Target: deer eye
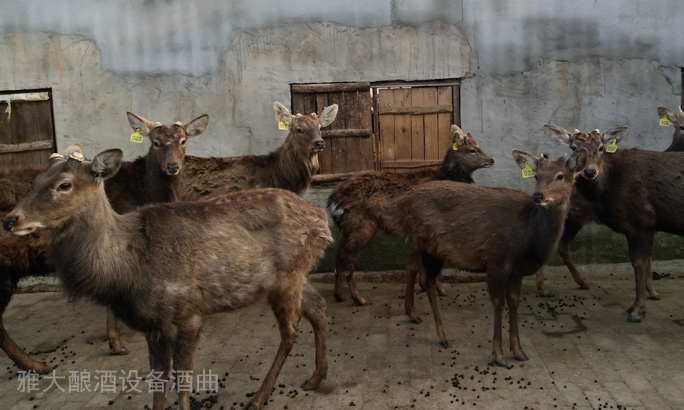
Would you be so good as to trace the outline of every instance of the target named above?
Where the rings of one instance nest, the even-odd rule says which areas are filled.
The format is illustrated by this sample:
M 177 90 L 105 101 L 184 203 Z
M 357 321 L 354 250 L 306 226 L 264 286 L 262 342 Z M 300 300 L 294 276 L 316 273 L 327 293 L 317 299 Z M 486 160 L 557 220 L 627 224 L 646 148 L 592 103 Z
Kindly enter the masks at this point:
M 296 131 L 298 134 L 303 134 L 303 129 L 299 128 L 297 128 Z
M 67 191 L 71 189 L 72 185 L 70 182 L 63 182 L 58 186 L 58 190 L 61 191 Z
M 557 182 L 558 181 L 562 181 L 564 179 L 564 175 L 561 173 L 562 174 L 558 174 L 556 177 Z
M 186 139 L 182 139 L 184 140 L 180 140 L 182 141 L 180 142 L 183 147 L 185 145 L 187 140 Z
M 154 142 L 154 146 L 158 148 L 159 147 L 161 146 L 161 142 L 159 140 L 155 139 Z
M 469 151 L 470 153 L 474 154 L 478 151 L 475 149 L 471 148 Z
M 604 148 L 603 146 L 600 146 L 598 149 L 599 152 L 603 152 Z

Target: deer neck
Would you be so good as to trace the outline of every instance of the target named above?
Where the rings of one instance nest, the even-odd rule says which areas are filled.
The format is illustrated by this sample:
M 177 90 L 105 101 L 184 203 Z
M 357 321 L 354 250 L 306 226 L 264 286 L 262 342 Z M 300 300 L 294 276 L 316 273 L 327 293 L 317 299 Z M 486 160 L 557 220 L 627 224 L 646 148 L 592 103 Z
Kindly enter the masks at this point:
M 467 171 L 460 166 L 448 166 L 445 161 L 440 168 L 440 172 L 442 179 L 447 180 L 459 182 L 470 183 L 474 183 L 474 180 L 472 176 L 472 172 Z
M 74 216 L 55 237 L 50 248 L 50 256 L 61 278 L 68 296 L 76 298 L 84 295 L 102 304 L 110 304 L 111 300 L 128 297 L 132 288 L 132 274 L 129 262 L 132 258 L 130 249 L 136 235 L 133 223 L 138 217 L 136 213 L 121 216 L 115 213 L 106 196 L 102 182 L 96 193 L 81 213 Z
M 144 185 L 144 189 L 147 194 L 148 199 L 145 203 L 167 202 L 176 202 L 180 199 L 181 181 L 180 173 L 176 175 L 169 175 L 161 169 L 160 165 L 146 158 L 145 164 Z
M 315 163 L 311 159 L 311 154 L 300 152 L 288 138 L 282 146 L 272 153 L 275 165 L 271 170 L 272 180 L 277 181 L 274 186 L 300 194 L 308 188 L 312 177 L 318 170 Z
M 564 225 L 569 209 L 570 194 L 568 193 L 566 199 L 561 203 L 551 207 L 544 207 L 534 204 L 531 212 L 528 226 L 530 242 L 530 252 L 529 257 L 541 267 L 546 262 L 557 245 L 563 231 Z

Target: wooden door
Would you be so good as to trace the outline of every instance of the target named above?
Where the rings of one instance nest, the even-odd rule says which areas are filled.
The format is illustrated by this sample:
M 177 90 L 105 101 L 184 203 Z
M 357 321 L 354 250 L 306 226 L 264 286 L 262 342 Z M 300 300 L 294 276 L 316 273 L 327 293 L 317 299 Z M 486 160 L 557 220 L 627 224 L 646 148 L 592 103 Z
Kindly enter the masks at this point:
M 429 168 L 438 168 L 451 142 L 451 126 L 458 117 L 458 86 L 449 85 L 447 86 L 424 86 L 385 88 L 377 88 L 377 101 L 379 140 L 379 168 L 384 171 L 401 172 L 413 172 Z
M 372 128 L 370 83 L 334 83 L 330 84 L 295 84 L 291 86 L 292 100 L 292 112 L 305 114 L 318 113 L 327 106 L 338 103 L 339 109 L 336 119 L 329 127 L 322 129 L 322 136 L 325 141 L 325 149 L 319 154 L 320 174 L 336 174 L 375 169 L 374 150 L 374 141 Z
M 27 166 L 40 167 L 46 166 L 49 156 L 54 153 L 56 148 L 53 115 L 51 99 L 51 94 L 49 90 L 40 90 L 18 93 L 0 93 L 0 166 L 14 168 Z

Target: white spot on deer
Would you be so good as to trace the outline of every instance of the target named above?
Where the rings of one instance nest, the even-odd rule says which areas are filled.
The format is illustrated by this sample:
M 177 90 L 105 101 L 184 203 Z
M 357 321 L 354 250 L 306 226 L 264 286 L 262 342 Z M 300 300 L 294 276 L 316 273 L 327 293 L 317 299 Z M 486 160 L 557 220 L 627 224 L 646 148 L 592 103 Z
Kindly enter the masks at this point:
M 342 208 L 338 208 L 339 204 L 339 202 L 333 202 L 335 203 L 331 203 L 328 207 L 328 209 L 332 216 L 336 216 L 338 217 L 344 214 L 344 209 Z
M 168 294 L 172 296 L 182 296 L 186 295 L 189 291 L 189 286 L 181 283 L 175 282 L 167 282 L 166 285 L 165 289 Z

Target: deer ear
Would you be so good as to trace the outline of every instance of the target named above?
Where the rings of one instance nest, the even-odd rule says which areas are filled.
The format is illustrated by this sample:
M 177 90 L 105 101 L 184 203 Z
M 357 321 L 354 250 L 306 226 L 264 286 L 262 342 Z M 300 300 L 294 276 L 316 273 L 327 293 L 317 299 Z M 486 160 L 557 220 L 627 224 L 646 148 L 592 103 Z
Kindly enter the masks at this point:
M 517 150 L 513 150 L 513 156 L 516 162 L 521 169 L 525 168 L 528 163 L 531 168 L 536 170 L 539 159 L 533 155 L 525 151 L 519 150 L 515 149 Z
M 454 123 L 451 127 L 452 139 L 452 143 L 457 143 L 459 147 L 460 146 L 464 145 L 465 139 L 465 134 L 459 126 L 455 124 Z
M 576 174 L 582 171 L 585 167 L 587 162 L 588 152 L 584 147 L 577 149 L 571 154 L 566 163 L 567 168 Z
M 662 106 L 658 106 L 657 108 L 658 116 L 661 118 L 667 116 L 668 119 L 671 120 L 675 119 L 675 115 L 673 111 L 672 112 L 669 108 Z
M 611 129 L 604 133 L 602 137 L 603 144 L 610 143 L 614 140 L 616 144 L 620 142 L 626 135 L 628 131 L 628 126 L 619 126 Z
M 122 150 L 118 149 L 109 149 L 98 154 L 94 157 L 91 163 L 91 171 L 95 181 L 105 180 L 115 175 L 119 170 L 123 156 Z
M 565 144 L 570 144 L 570 136 L 573 135 L 561 127 L 553 124 L 544 124 L 543 128 L 547 133 L 551 139 L 558 143 Z
M 319 118 L 319 122 L 322 127 L 326 127 L 332 123 L 335 119 L 338 112 L 338 104 L 332 104 L 324 109 L 321 113 Z
M 204 114 L 183 125 L 187 136 L 192 137 L 198 136 L 204 132 L 208 124 L 209 118 L 208 114 Z
M 275 117 L 277 122 L 283 121 L 290 126 L 292 122 L 292 116 L 288 108 L 278 102 L 274 102 L 274 107 Z
M 127 115 L 129 123 L 134 131 L 140 129 L 141 135 L 149 136 L 151 130 L 155 127 L 155 123 L 152 122 L 129 111 L 127 111 Z

